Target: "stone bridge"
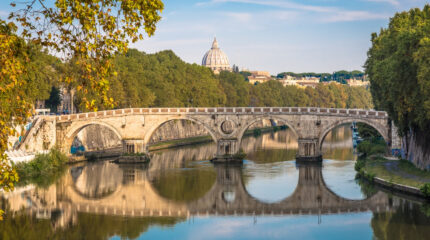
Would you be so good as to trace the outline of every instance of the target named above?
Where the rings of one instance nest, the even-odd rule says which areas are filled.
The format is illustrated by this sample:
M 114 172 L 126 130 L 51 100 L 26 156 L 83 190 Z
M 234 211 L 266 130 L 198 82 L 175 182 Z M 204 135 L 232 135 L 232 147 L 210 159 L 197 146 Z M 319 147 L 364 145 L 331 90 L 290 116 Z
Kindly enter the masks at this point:
M 133 108 L 93 112 L 69 115 L 39 117 L 18 148 L 32 152 L 37 152 L 50 149 L 56 145 L 65 153 L 69 153 L 73 140 L 83 128 L 95 124 L 105 126 L 111 130 L 122 140 L 124 152 L 131 152 L 135 153 L 147 151 L 147 146 L 154 131 L 167 121 L 183 119 L 202 124 L 217 144 L 217 158 L 223 158 L 228 157 L 238 153 L 242 137 L 247 129 L 256 122 L 265 119 L 277 120 L 285 124 L 294 132 L 298 139 L 298 159 L 320 159 L 322 144 L 326 135 L 334 128 L 344 123 L 357 122 L 368 124 L 377 130 L 383 137 L 387 143 L 389 148 L 399 148 L 399 139 L 393 126 L 386 112 L 355 109 L 333 109 L 309 107 L 234 107 L 230 108 Z

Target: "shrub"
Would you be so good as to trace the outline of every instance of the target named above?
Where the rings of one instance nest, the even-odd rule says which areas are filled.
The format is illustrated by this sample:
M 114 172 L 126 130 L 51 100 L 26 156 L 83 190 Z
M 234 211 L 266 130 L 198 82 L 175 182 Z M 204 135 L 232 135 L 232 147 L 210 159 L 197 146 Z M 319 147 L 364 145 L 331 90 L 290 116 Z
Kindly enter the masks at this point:
M 357 148 L 358 152 L 362 153 L 366 155 L 368 155 L 370 153 L 372 146 L 371 142 L 370 142 L 366 140 L 367 141 L 363 141 L 358 144 Z
M 68 160 L 67 156 L 66 156 L 57 149 L 53 149 L 47 154 L 40 154 L 36 155 L 35 159 L 29 162 L 22 162 L 15 165 L 17 171 L 20 179 L 19 185 L 25 185 L 31 183 L 35 184 L 42 187 L 47 187 L 53 183 L 57 179 L 61 176 L 65 169 L 65 165 Z
M 371 146 L 371 148 L 369 154 L 369 155 L 378 154 L 382 154 L 386 153 L 387 149 L 385 145 L 385 144 L 383 145 L 375 145 Z
M 253 130 L 253 135 L 256 136 L 260 136 L 262 133 L 261 129 L 257 129 L 259 128 Z
M 430 198 L 430 183 L 427 183 L 423 185 L 420 189 L 420 190 L 426 198 Z
M 365 164 L 365 160 L 363 159 L 358 159 L 355 164 L 354 168 L 357 172 L 361 172 L 359 171 L 363 169 L 361 168 L 364 168 Z

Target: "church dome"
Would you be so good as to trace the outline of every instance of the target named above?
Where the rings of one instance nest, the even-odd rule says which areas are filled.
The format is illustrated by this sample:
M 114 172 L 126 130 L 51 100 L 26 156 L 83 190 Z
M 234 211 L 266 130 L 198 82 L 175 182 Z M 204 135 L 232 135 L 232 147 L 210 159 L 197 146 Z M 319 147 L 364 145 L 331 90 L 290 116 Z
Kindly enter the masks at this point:
M 219 73 L 221 71 L 228 70 L 226 71 L 231 71 L 231 69 L 227 55 L 218 47 L 218 43 L 216 39 L 216 37 L 213 42 L 212 47 L 204 56 L 202 62 L 202 66 L 208 67 L 212 69 L 215 73 Z

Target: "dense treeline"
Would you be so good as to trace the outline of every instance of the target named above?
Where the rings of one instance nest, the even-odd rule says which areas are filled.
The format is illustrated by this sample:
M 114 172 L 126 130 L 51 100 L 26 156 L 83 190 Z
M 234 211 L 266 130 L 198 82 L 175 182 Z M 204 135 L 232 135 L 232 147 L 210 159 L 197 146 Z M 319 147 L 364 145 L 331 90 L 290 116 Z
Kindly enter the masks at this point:
M 185 63 L 171 51 L 164 51 L 154 54 L 147 54 L 131 48 L 126 55 L 117 56 L 114 62 L 118 75 L 111 79 L 111 94 L 117 103 L 117 108 L 132 107 L 171 107 L 228 106 L 309 106 L 343 108 L 371 108 L 372 104 L 370 94 L 366 89 L 334 84 L 325 85 L 320 83 L 315 89 L 309 88 L 304 89 L 293 86 L 284 86 L 279 82 L 274 80 L 262 84 L 252 85 L 246 81 L 246 75 L 240 73 L 222 72 L 216 76 L 210 69 L 198 65 Z
M 279 73 L 277 76 L 278 79 L 283 78 L 288 75 L 291 76 L 299 78 L 304 77 L 315 77 L 320 78 L 321 83 L 322 82 L 327 81 L 336 81 L 340 83 L 345 84 L 347 79 L 349 79 L 354 78 L 363 80 L 364 76 L 364 72 L 356 70 L 352 71 L 347 71 L 343 70 L 341 71 L 337 71 L 332 74 L 328 73 L 321 73 L 307 72 L 303 73 L 285 72 Z
M 279 82 L 275 80 L 253 86 L 246 81 L 247 73 L 222 72 L 217 76 L 209 69 L 196 64 L 188 64 L 183 61 L 171 51 L 164 51 L 154 54 L 147 54 L 131 48 L 126 54 L 116 56 L 113 62 L 117 74 L 110 79 L 110 94 L 116 102 L 116 108 L 137 107 L 189 107 L 210 106 L 215 107 L 226 106 L 230 107 L 235 106 L 243 107 L 254 106 L 308 106 L 342 108 L 372 108 L 370 92 L 363 88 L 336 84 L 320 84 L 315 88 L 299 88 L 295 86 L 284 86 Z M 58 90 L 51 86 L 58 86 L 59 78 L 64 75 L 77 74 L 73 64 L 61 63 L 42 52 L 40 56 L 42 62 L 38 65 L 43 66 L 44 75 L 40 78 L 47 80 L 40 84 L 40 89 L 33 98 L 47 100 L 49 104 L 56 98 Z M 75 102 L 80 109 L 84 109 L 83 95 L 78 93 Z M 89 90 L 88 94 L 93 98 L 98 97 Z M 105 109 L 103 105 L 98 105 L 98 109 Z M 56 110 L 55 105 L 50 108 Z

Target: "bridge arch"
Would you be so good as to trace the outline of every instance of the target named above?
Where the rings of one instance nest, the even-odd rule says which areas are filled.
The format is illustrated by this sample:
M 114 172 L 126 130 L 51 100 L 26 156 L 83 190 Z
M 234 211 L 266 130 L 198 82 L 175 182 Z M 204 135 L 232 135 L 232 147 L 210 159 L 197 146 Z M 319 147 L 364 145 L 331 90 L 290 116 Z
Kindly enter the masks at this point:
M 65 136 L 65 140 L 63 144 L 63 149 L 67 152 L 65 153 L 69 153 L 74 139 L 79 133 L 80 131 L 89 126 L 94 125 L 104 126 L 105 127 L 112 131 L 121 141 L 123 138 L 119 131 L 116 128 L 109 124 L 102 121 L 93 121 L 89 122 L 81 122 L 83 123 L 77 122 L 77 124 L 76 125 L 72 125 L 70 130 L 68 130 Z
M 239 131 L 237 138 L 239 142 L 238 146 L 240 146 L 242 141 L 243 136 L 248 129 L 249 129 L 249 127 L 256 123 L 260 121 L 267 120 L 276 120 L 284 122 L 286 126 L 293 131 L 294 135 L 298 138 L 299 138 L 299 135 L 297 131 L 292 127 L 293 125 L 287 119 L 277 116 L 269 115 L 265 115 L 267 116 L 264 116 L 253 118 L 252 119 L 249 123 L 242 127 Z
M 321 133 L 319 137 L 319 150 L 322 151 L 322 146 L 325 138 L 330 131 L 331 131 L 335 128 L 343 124 L 355 122 L 362 123 L 366 124 L 374 128 L 384 139 L 388 146 L 390 140 L 388 126 L 383 126 L 382 124 L 375 122 L 371 120 L 358 118 L 357 119 L 351 118 L 347 118 L 349 119 L 343 119 L 335 122 L 327 126 Z
M 193 118 L 186 116 L 174 116 L 176 117 L 171 117 L 166 120 L 166 119 L 159 121 L 151 127 L 149 129 L 145 134 L 144 139 L 144 144 L 147 145 L 149 144 L 151 138 L 157 129 L 158 129 L 164 124 L 170 121 L 179 120 L 188 120 L 197 124 L 202 125 L 205 129 L 210 135 L 216 144 L 218 140 L 214 131 L 208 125 L 203 122 Z

